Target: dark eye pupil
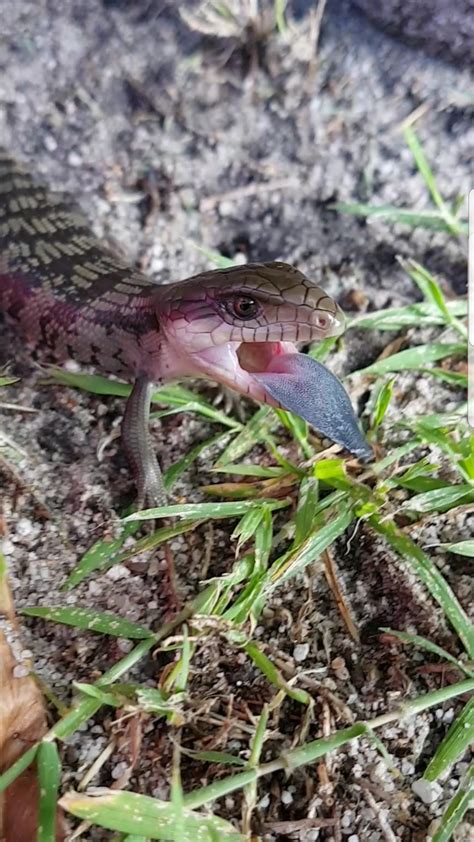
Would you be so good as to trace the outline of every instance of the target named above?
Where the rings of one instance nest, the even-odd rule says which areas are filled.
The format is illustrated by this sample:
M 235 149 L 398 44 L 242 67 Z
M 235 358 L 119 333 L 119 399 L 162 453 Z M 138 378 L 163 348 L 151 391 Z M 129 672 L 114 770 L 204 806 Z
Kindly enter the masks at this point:
M 236 316 L 242 318 L 250 318 L 255 315 L 256 315 L 258 308 L 256 301 L 251 298 L 242 297 L 235 299 L 233 306 L 234 311 Z

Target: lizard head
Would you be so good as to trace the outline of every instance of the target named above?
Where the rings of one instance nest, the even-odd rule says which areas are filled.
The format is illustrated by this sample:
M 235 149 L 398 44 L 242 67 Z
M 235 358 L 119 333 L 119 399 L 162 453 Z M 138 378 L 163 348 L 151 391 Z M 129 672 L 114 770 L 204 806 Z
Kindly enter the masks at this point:
M 344 316 L 338 304 L 319 287 L 294 267 L 281 262 L 251 264 L 207 272 L 156 292 L 155 302 L 156 312 L 164 340 L 161 349 L 165 379 L 193 376 L 205 377 L 261 402 L 289 409 L 309 421 L 321 432 L 354 452 L 364 449 L 359 441 L 356 447 L 349 434 L 343 435 L 335 429 L 341 419 L 325 419 L 336 392 L 339 398 L 329 414 L 343 415 L 346 420 L 350 416 L 359 432 L 348 396 L 336 377 L 310 357 L 298 353 L 298 344 L 338 336 L 344 331 Z

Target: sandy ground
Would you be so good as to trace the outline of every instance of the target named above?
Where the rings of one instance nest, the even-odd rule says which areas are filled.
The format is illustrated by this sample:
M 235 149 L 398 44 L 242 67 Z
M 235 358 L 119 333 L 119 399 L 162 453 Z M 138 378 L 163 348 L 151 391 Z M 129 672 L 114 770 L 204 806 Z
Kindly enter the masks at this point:
M 382 34 L 343 3 L 328 3 L 316 59 L 310 17 L 302 13 L 288 37 L 271 36 L 254 56 L 225 40 L 206 38 L 183 23 L 173 2 L 21 1 L 15 4 L 0 0 L 0 142 L 30 164 L 51 186 L 71 192 L 88 214 L 96 231 L 114 243 L 162 283 L 190 275 L 210 265 L 190 241 L 237 259 L 285 259 L 315 278 L 350 311 L 356 300 L 370 310 L 414 301 L 420 295 L 396 262 L 396 255 L 411 256 L 446 278 L 447 288 L 462 294 L 465 288 L 465 260 L 460 246 L 443 235 L 336 215 L 329 207 L 334 200 L 368 201 L 418 208 L 428 207 L 426 192 L 400 131 L 400 123 L 421 105 L 425 111 L 416 126 L 446 199 L 467 191 L 474 139 L 470 73 L 435 60 Z M 35 414 L 0 411 L 0 426 L 22 450 L 16 470 L 53 514 L 43 519 L 29 491 L 19 491 L 5 471 L 0 492 L 7 533 L 3 543 L 17 605 L 76 604 L 113 611 L 156 628 L 169 613 L 162 552 L 90 579 L 68 596 L 58 590 L 92 540 L 104 534 L 132 495 L 132 482 L 117 440 L 108 445 L 99 463 L 96 450 L 118 424 L 123 404 L 51 385 L 11 331 L 0 321 L 0 370 L 7 365 L 22 381 L 1 394 L 3 399 L 37 409 Z M 303 668 L 317 670 L 317 684 L 349 705 L 354 717 L 371 718 L 410 694 L 436 688 L 438 677 L 422 669 L 427 657 L 381 643 L 378 627 L 413 628 L 456 651 L 456 643 L 431 602 L 387 549 L 362 528 L 349 547 L 342 541 L 337 563 L 361 631 L 361 646 L 355 646 L 346 633 L 326 583 L 316 569 L 273 598 L 257 634 L 294 671 L 295 645 L 307 645 Z M 397 839 L 421 841 L 453 792 L 466 765 L 459 762 L 432 805 L 423 804 L 410 789 L 458 708 L 449 707 L 385 729 L 383 736 L 403 778 L 394 781 L 367 742 L 350 748 L 321 767 L 301 770 L 288 779 L 281 773 L 260 783 L 254 829 L 267 840 L 389 839 L 367 793 L 374 797 Z M 236 726 L 220 736 L 199 706 L 225 716 L 230 695 L 241 719 L 273 694 L 260 672 L 212 635 L 194 660 L 189 721 L 182 735 L 185 746 L 207 743 L 234 753 L 248 749 L 248 733 Z M 127 650 L 128 643 L 77 632 L 61 625 L 28 621 L 21 638 L 38 674 L 67 703 L 72 679 L 90 681 Z M 198 591 L 205 557 L 209 558 L 208 576 L 227 571 L 233 560 L 226 531 L 207 528 L 173 542 L 180 595 L 185 598 Z M 140 758 L 130 785 L 135 790 L 165 798 L 172 746 L 162 721 L 145 723 Z M 69 742 L 64 752 L 65 788 L 75 785 L 111 736 L 111 715 L 103 714 Z M 212 431 L 202 420 L 172 415 L 152 428 L 165 468 Z M 403 377 L 398 384 L 399 412 L 419 412 L 454 407 L 460 396 L 425 378 Z M 348 372 L 374 360 L 388 336 L 352 333 L 335 359 L 335 371 Z M 289 746 L 303 724 L 300 706 L 286 703 L 265 760 Z M 470 523 L 440 517 L 426 523 L 417 538 L 424 544 L 457 539 Z M 209 454 L 182 479 L 175 493 L 189 500 L 203 499 L 197 487 L 206 477 Z M 129 763 L 126 738 L 93 784 L 110 785 Z M 212 779 L 213 768 L 188 760 L 182 772 L 186 789 Z M 439 560 L 461 600 L 468 592 L 467 564 L 449 570 L 445 555 Z M 141 663 L 134 678 L 152 682 L 159 677 L 169 655 Z M 328 701 L 319 694 L 308 740 L 322 734 Z M 274 824 L 309 818 L 335 818 L 333 828 Z M 220 814 L 239 820 L 240 794 L 218 806 Z M 110 840 L 114 835 L 95 833 L 88 838 Z M 156 213 L 149 200 L 150 185 L 156 197 Z M 346 723 L 333 712 L 338 728 Z

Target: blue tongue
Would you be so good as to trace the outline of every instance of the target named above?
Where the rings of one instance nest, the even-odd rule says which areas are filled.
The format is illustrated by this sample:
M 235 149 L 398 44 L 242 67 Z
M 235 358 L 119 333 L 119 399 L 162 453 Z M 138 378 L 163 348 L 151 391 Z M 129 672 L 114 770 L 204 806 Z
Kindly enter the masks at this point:
M 372 460 L 374 456 L 372 449 L 360 429 L 348 395 L 339 379 L 320 363 L 305 354 L 286 354 L 274 358 L 266 372 L 253 374 L 254 378 L 263 386 L 267 393 L 285 409 L 294 413 L 307 421 L 319 432 L 344 448 L 364 462 Z

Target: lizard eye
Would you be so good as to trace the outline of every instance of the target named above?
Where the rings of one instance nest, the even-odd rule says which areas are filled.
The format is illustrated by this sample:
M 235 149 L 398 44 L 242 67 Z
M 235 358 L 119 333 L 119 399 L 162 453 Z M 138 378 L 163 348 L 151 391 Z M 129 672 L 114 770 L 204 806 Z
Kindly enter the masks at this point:
M 256 300 L 247 296 L 239 296 L 230 300 L 226 305 L 228 312 L 234 317 L 238 319 L 245 320 L 254 318 L 258 315 L 260 308 Z

